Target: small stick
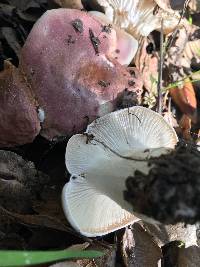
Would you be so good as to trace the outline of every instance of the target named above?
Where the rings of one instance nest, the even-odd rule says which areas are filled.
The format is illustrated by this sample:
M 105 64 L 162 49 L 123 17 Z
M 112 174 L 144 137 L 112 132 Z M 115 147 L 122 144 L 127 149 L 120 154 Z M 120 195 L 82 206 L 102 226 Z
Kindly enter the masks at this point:
M 157 89 L 158 93 L 157 108 L 157 112 L 160 114 L 162 114 L 162 84 L 163 65 L 163 58 L 164 60 L 163 51 L 163 38 L 164 40 L 163 31 L 163 19 L 161 20 L 161 24 L 160 41 L 160 56 L 159 65 L 158 82 Z
M 174 31 L 168 41 L 165 49 L 166 50 L 165 52 L 167 52 L 167 50 L 169 50 L 172 45 L 173 42 L 178 32 L 178 27 L 186 12 L 187 7 L 190 1 L 191 0 L 186 0 L 184 4 L 184 6 L 182 10 L 181 15 L 179 19 L 178 23 Z

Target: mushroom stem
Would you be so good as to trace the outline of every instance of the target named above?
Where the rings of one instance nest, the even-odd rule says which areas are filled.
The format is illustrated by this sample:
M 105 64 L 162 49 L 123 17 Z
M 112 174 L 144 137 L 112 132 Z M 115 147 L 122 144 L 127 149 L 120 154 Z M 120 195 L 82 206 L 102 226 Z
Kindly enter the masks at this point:
M 163 44 L 164 39 L 163 30 L 163 18 L 161 21 L 160 41 L 160 55 L 159 66 L 158 83 L 158 88 L 157 86 L 158 92 L 158 113 L 161 114 L 162 114 L 162 85 L 163 69 L 163 59 L 164 61 Z

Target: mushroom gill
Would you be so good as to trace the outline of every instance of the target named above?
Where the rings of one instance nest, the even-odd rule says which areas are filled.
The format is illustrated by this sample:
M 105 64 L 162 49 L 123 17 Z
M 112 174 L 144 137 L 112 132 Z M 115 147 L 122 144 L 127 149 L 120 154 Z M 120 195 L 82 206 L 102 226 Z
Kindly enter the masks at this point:
M 71 179 L 64 187 L 62 195 L 62 202 L 64 211 L 67 218 L 74 228 L 85 236 L 101 236 L 109 233 L 133 223 L 138 220 L 139 215 L 132 212 L 132 207 L 124 200 L 125 180 L 137 170 L 141 170 L 146 173 L 150 172 L 147 160 L 150 157 L 155 157 L 167 153 L 173 149 L 177 142 L 177 137 L 174 130 L 159 114 L 144 107 L 132 107 L 132 108 L 120 110 L 106 115 L 96 120 L 88 126 L 86 133 L 72 136 L 67 145 L 66 152 L 66 166 L 71 175 Z

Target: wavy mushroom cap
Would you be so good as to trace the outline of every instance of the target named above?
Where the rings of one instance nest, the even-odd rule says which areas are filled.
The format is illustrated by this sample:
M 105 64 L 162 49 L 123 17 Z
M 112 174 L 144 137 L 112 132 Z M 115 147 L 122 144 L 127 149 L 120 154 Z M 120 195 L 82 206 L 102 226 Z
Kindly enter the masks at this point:
M 158 0 L 154 1 L 155 0 L 121 0 L 117 1 L 113 0 L 95 0 L 91 1 L 94 2 L 103 8 L 106 15 L 110 20 L 112 22 L 116 25 L 124 29 L 138 39 L 140 35 L 144 36 L 148 36 L 153 30 L 160 30 L 162 17 L 163 19 L 163 27 L 164 31 L 168 33 L 174 29 L 177 25 L 180 17 L 179 13 L 174 11 L 170 8 L 168 3 L 165 1 L 162 2 Z M 157 4 L 161 8 L 157 10 Z
M 133 108 L 120 110 L 109 114 L 96 120 L 89 125 L 85 134 L 74 135 L 69 141 L 66 150 L 66 166 L 68 170 L 72 175 L 70 180 L 63 189 L 62 198 L 63 207 L 66 217 L 75 229 L 84 235 L 89 236 L 97 236 L 104 235 L 126 226 L 138 220 L 138 218 L 131 213 L 132 207 L 124 200 L 123 193 L 125 189 L 125 180 L 137 170 L 147 173 L 150 168 L 146 159 L 153 156 L 158 156 L 174 148 L 177 142 L 177 137 L 173 128 L 160 115 L 155 112 L 143 107 L 131 107 Z

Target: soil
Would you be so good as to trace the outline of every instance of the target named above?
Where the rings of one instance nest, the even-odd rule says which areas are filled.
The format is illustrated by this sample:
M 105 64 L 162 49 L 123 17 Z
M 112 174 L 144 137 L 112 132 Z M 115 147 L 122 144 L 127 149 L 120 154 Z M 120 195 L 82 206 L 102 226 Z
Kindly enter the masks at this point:
M 200 221 L 200 182 L 199 178 L 200 170 L 200 153 L 195 147 L 188 145 L 179 145 L 171 154 L 162 156 L 158 158 L 150 159 L 148 164 L 152 167 L 148 175 L 143 174 L 142 172 L 136 171 L 134 176 L 128 178 L 126 183 L 127 187 L 127 191 L 125 191 L 125 199 L 133 204 L 133 210 L 153 218 L 156 220 L 166 224 L 174 224 L 178 222 L 193 224 Z

